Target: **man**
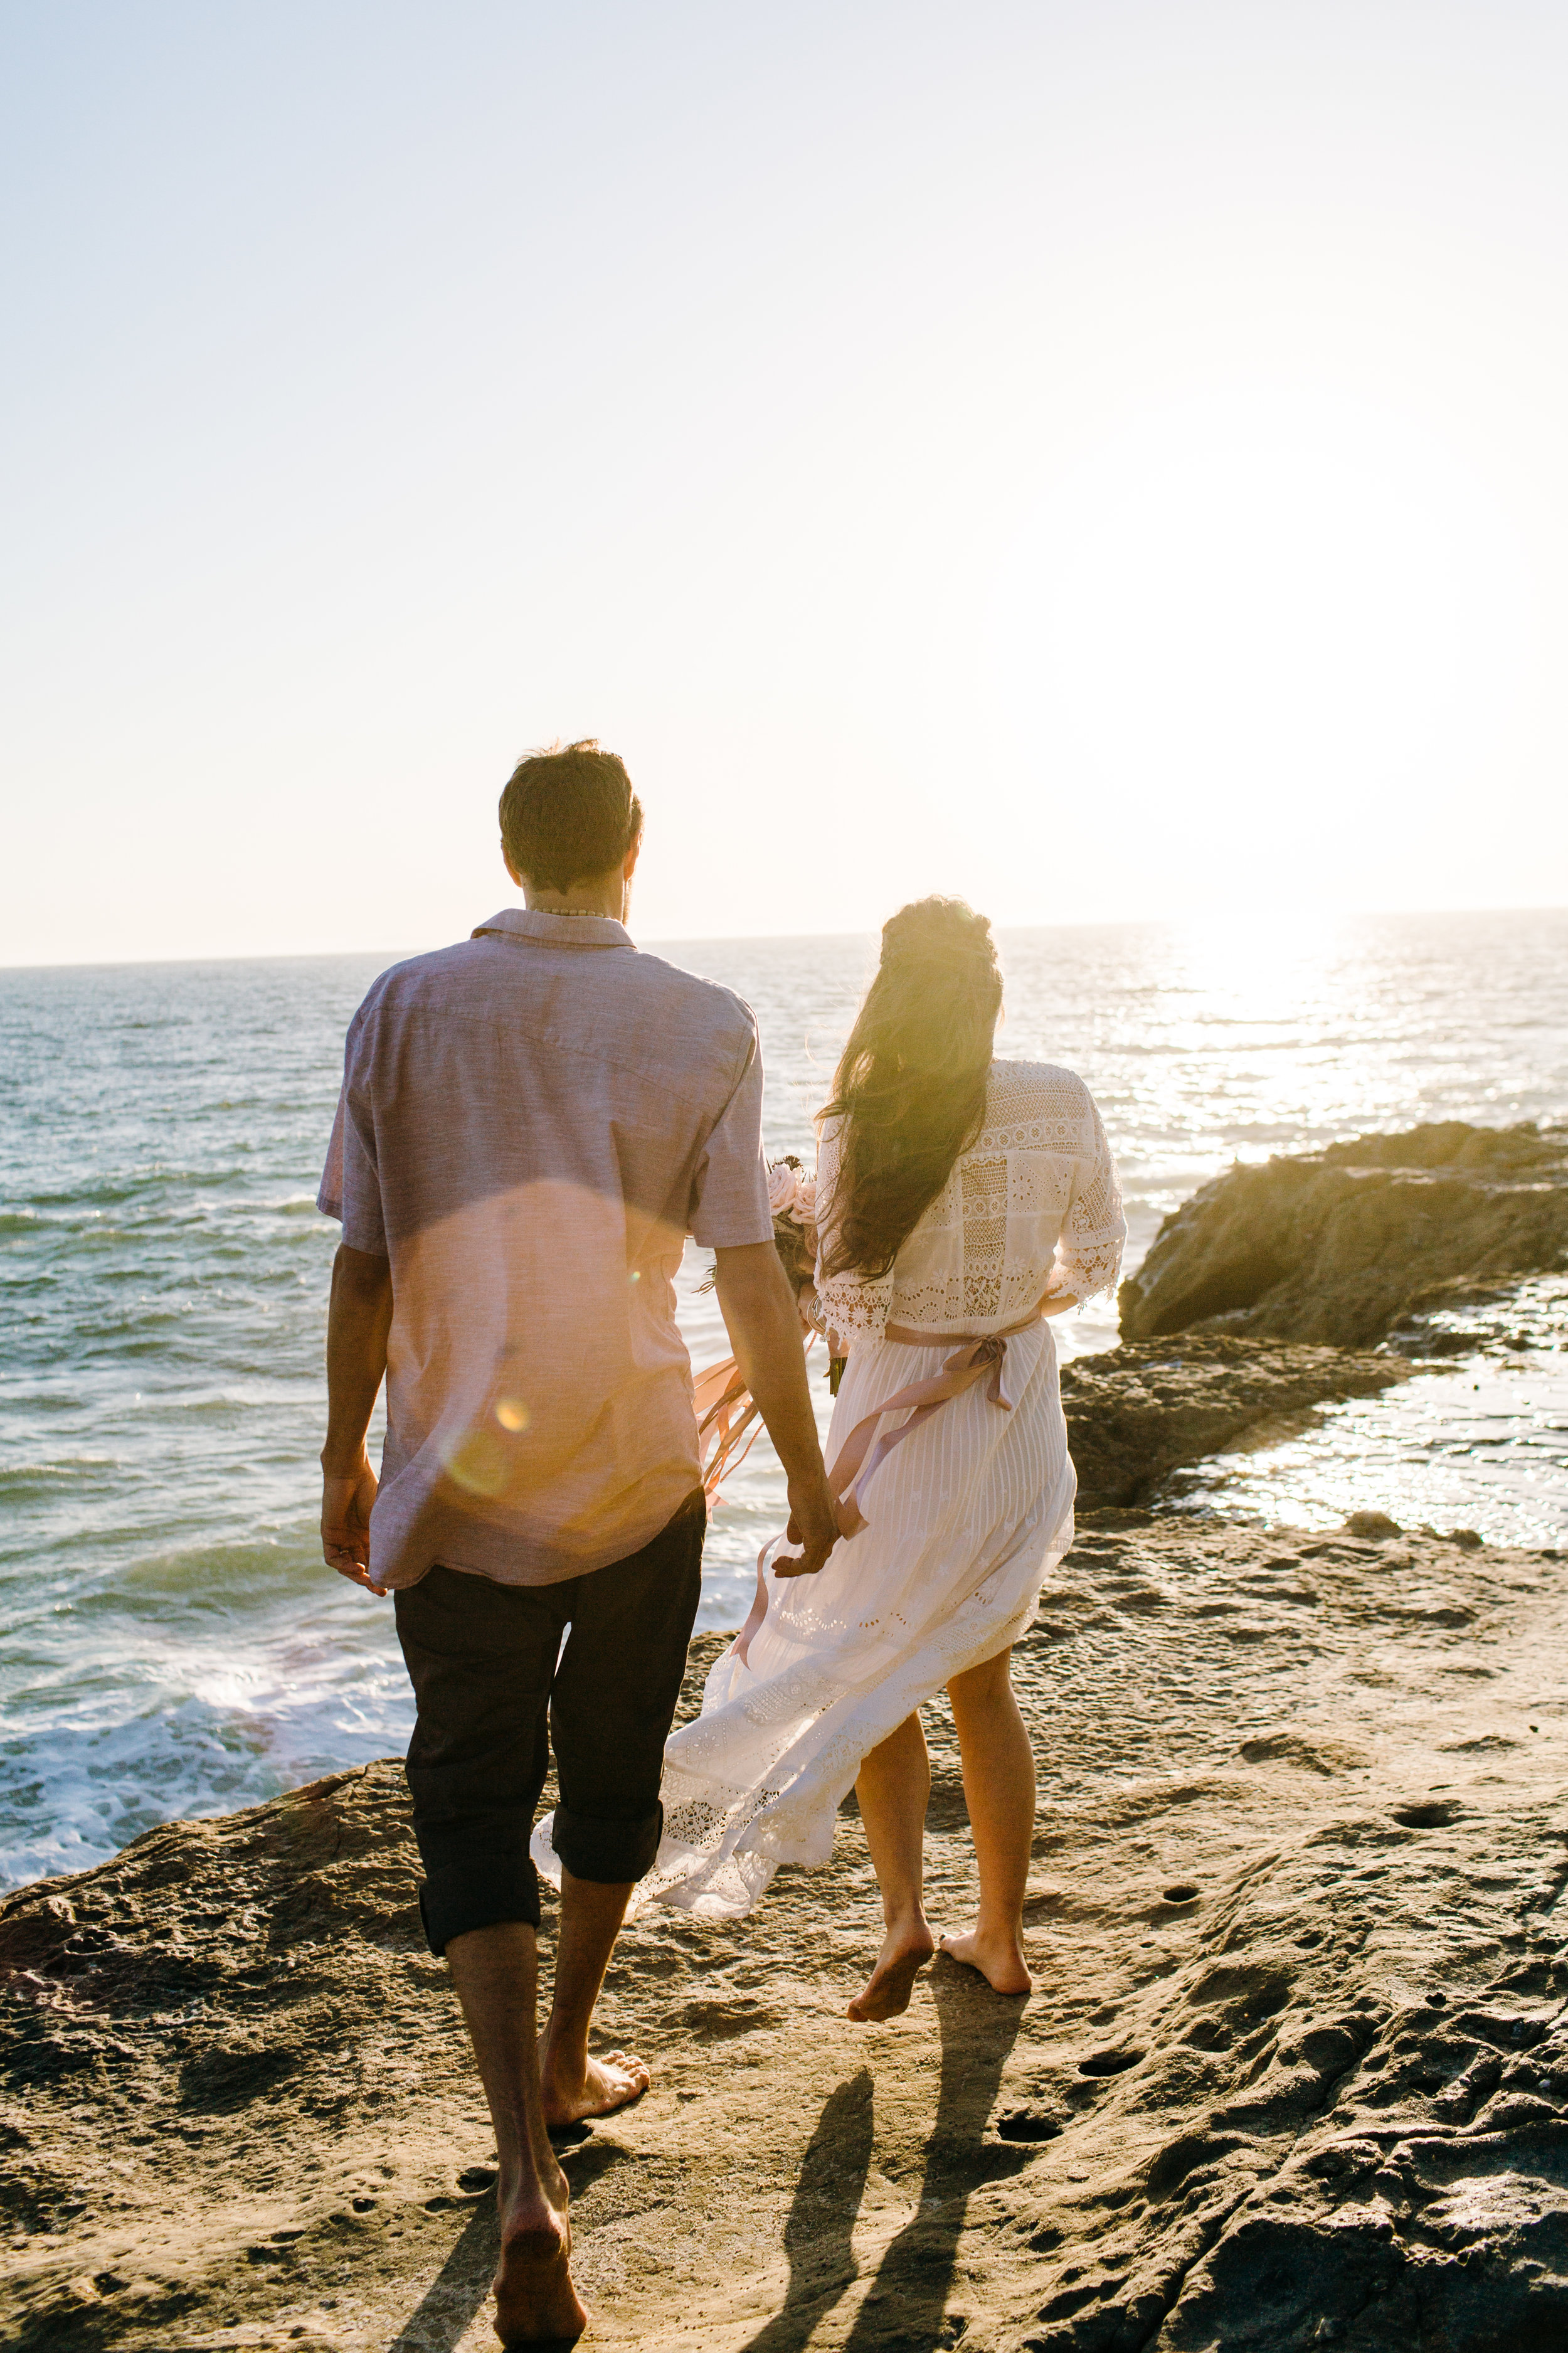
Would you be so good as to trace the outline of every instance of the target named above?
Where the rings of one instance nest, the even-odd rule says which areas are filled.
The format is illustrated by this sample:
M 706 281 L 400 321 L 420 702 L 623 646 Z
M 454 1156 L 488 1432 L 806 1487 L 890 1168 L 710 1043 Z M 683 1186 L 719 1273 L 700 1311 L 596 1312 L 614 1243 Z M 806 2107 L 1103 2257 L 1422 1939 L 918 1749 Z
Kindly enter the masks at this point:
M 659 1844 L 659 1775 L 698 1599 L 704 1518 L 689 1362 L 675 1324 L 673 1280 L 688 1230 L 716 1253 L 718 1295 L 737 1357 L 784 1467 L 802 1574 L 821 1567 L 837 1534 L 805 1383 L 800 1323 L 773 1248 L 761 1137 L 762 1068 L 752 1014 L 734 995 L 637 951 L 623 926 L 641 841 L 641 810 L 622 762 L 588 741 L 525 757 L 500 797 L 502 858 L 525 896 L 460 944 L 383 974 L 354 1017 L 320 1207 L 342 1223 L 330 1309 L 322 1535 L 326 1562 L 377 1595 L 391 1589 L 418 1714 L 406 1767 L 425 1877 L 419 1899 L 429 1946 L 449 1960 L 496 2128 L 501 2228 L 497 2328 L 507 2344 L 577 2336 L 587 2321 L 570 2278 L 567 2189 L 547 2131 L 637 2099 L 649 2078 L 636 2058 L 588 2055 L 589 2021 L 630 1894 Z M 553 2004 L 542 2046 L 535 2047 L 537 1884 L 527 1846 L 547 1766 L 547 1715 L 560 1778 L 553 1844 L 563 1866 Z M 379 1489 L 363 1442 L 384 1371 L 388 1424 Z

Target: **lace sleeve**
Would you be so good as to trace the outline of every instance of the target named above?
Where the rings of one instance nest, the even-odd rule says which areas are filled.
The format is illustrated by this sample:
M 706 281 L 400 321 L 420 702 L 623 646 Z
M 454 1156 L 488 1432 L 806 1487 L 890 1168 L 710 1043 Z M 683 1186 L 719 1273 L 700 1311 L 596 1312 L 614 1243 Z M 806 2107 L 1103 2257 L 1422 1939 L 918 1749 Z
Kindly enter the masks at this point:
M 822 1131 L 818 1150 L 816 1202 L 819 1241 L 816 1286 L 819 1310 L 826 1324 L 847 1348 L 879 1343 L 888 1319 L 894 1282 L 892 1269 L 877 1280 L 848 1272 L 826 1278 L 822 1268 L 835 1229 L 832 1197 L 838 1172 L 836 1124 L 830 1124 Z
M 1056 1250 L 1048 1296 L 1071 1295 L 1080 1306 L 1098 1294 L 1114 1290 L 1120 1273 L 1126 1228 L 1115 1166 L 1100 1113 L 1090 1099 L 1088 1105 L 1090 1127 L 1075 1171 L 1072 1196 Z

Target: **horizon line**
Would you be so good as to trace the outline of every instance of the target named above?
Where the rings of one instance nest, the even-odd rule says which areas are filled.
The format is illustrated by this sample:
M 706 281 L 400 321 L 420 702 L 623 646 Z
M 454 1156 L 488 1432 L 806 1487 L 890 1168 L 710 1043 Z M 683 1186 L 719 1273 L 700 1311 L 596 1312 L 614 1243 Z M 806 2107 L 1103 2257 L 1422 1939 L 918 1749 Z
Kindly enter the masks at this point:
M 1187 929 L 1205 921 L 1257 922 L 1265 913 L 1269 920 L 1376 921 L 1419 920 L 1441 917 L 1568 914 L 1568 902 L 1545 904 L 1372 909 L 1343 907 L 1276 907 L 1266 911 L 1237 913 L 1215 905 L 1184 915 L 1170 914 L 1120 918 L 1097 917 L 1047 923 L 996 923 L 992 926 L 998 938 L 1075 931 Z M 0 955 L 0 973 L 132 970 L 161 967 L 340 960 L 384 956 L 389 965 L 440 951 L 440 947 L 386 949 L 368 947 L 279 950 L 225 955 L 169 955 L 157 954 L 115 958 L 71 958 L 47 962 L 11 960 Z M 721 934 L 669 933 L 640 935 L 633 944 L 653 948 L 681 945 L 723 947 L 795 942 L 802 944 L 875 939 L 880 925 L 832 931 Z

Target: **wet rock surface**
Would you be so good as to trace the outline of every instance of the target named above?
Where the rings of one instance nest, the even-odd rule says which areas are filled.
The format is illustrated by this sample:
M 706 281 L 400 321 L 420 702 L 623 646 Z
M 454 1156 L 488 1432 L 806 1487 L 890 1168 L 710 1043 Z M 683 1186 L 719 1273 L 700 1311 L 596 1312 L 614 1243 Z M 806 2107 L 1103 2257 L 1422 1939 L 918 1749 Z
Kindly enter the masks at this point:
M 1365 2353 L 1495 2353 L 1568 2343 L 1568 1854 L 1565 1569 L 1558 1557 L 1398 1535 L 1242 1529 L 1119 1512 L 1089 1521 L 1018 1653 L 1018 1682 L 1042 1776 L 1027 1928 L 1036 1993 L 1007 2001 L 946 1960 L 926 1971 L 904 2021 L 867 2030 L 843 2018 L 877 1943 L 876 1888 L 852 1810 L 826 1871 L 783 1873 L 752 1922 L 713 1927 L 656 1912 L 626 1932 L 605 1993 L 602 2039 L 642 2050 L 656 2072 L 648 2099 L 568 2146 L 581 2277 L 602 2343 L 781 2353 L 824 2346 L 1240 2353 L 1335 2343 Z M 234 2347 L 432 2353 L 493 2345 L 485 2295 L 494 2253 L 493 2147 L 444 1968 L 422 1950 L 402 1774 L 384 1762 L 225 1820 L 160 1829 L 96 1872 L 21 1891 L 0 1910 L 5 2052 L 0 2112 L 6 2250 L 0 2333 L 7 2346 L 199 2353 Z M 934 1920 L 958 1926 L 973 1899 L 973 1864 L 950 1720 L 931 1706 L 930 1902 Z M 720 1639 L 697 1646 L 688 1704 Z
M 1456 1122 L 1424 1125 L 1396 1135 L 1366 1135 L 1308 1155 L 1237 1166 L 1203 1187 L 1165 1221 L 1141 1269 L 1121 1288 L 1121 1328 L 1124 1339 L 1141 1341 L 1205 1326 L 1271 1340 L 1364 1347 L 1433 1308 L 1483 1295 L 1524 1275 L 1568 1265 L 1568 1131 L 1525 1125 L 1493 1131 Z
M 1077 1358 L 1062 1368 L 1060 1381 L 1081 1510 L 1132 1504 L 1145 1499 L 1167 1472 L 1227 1449 L 1239 1438 L 1331 1399 L 1373 1394 L 1408 1377 L 1409 1364 L 1397 1355 L 1275 1345 L 1207 1333 L 1185 1335 L 1179 1343 L 1158 1341 L 1127 1345 L 1100 1356 Z

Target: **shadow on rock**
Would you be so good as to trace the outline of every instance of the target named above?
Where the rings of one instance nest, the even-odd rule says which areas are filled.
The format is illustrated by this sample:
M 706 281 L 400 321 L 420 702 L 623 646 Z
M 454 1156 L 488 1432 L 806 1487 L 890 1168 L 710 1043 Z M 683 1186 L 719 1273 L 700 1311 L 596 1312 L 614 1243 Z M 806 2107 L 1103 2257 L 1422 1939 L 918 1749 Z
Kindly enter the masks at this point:
M 929 2140 L 918 2211 L 889 2246 L 846 2342 L 846 2353 L 869 2353 L 869 2348 L 897 2345 L 902 2353 L 925 2353 L 957 2343 L 965 2324 L 960 2316 L 947 2316 L 946 2306 L 969 2198 L 975 2188 L 1031 2163 L 1037 2150 L 987 2142 L 986 2129 L 1006 2063 L 1024 2022 L 1024 2002 L 994 1994 L 974 1974 L 939 1955 L 930 1979 L 939 2018 L 942 2055 L 937 2112 Z
M 500 2254 L 499 2216 L 492 2198 L 486 2198 L 468 2224 L 425 2296 L 390 2344 L 387 2353 L 452 2353 L 489 2294 Z
M 851 2239 L 870 2165 L 873 2141 L 873 2087 L 869 2071 L 864 2068 L 830 2094 L 803 2161 L 799 2181 L 783 2235 L 791 2272 L 784 2308 L 743 2349 L 743 2353 L 800 2353 L 820 2319 L 839 2301 L 858 2274 Z

